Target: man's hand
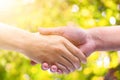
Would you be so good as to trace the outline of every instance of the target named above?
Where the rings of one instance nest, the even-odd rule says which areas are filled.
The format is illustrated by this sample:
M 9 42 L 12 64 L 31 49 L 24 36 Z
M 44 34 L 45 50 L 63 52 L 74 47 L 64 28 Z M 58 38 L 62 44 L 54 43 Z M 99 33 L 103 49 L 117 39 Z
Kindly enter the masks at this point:
M 48 28 L 47 29 L 41 28 L 39 30 L 40 34 L 47 35 L 58 35 L 62 36 L 66 38 L 70 41 L 76 46 L 87 56 L 88 56 L 94 51 L 96 46 L 95 45 L 94 39 L 93 38 L 90 32 L 86 30 L 84 30 L 80 28 L 68 26 L 69 27 L 65 27 L 53 28 L 54 29 Z M 55 71 L 54 70 L 55 65 L 51 67 L 51 70 Z M 46 64 L 43 64 L 44 67 L 47 63 L 44 63 Z
M 46 35 L 44 34 L 48 35 L 52 35 L 54 34 L 56 35 L 60 35 L 66 38 L 72 42 L 74 44 L 79 47 L 80 50 L 87 56 L 88 56 L 94 51 L 115 51 L 120 50 L 120 36 L 119 38 L 120 31 L 120 27 L 119 25 L 117 26 L 109 27 L 111 26 L 106 27 L 102 27 L 94 28 L 86 30 L 80 29 L 81 28 L 69 27 L 58 28 L 52 29 L 39 29 L 40 33 Z

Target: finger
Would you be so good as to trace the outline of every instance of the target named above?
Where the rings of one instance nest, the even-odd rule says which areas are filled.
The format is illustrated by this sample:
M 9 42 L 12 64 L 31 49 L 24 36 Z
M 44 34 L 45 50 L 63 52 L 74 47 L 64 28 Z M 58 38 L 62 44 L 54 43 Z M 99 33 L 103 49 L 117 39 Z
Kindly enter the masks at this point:
M 42 68 L 44 70 L 48 70 L 49 68 L 49 67 L 48 63 L 42 63 L 41 69 Z
M 75 68 L 71 63 L 71 62 L 68 61 L 65 57 L 61 56 L 58 62 L 57 60 L 57 62 L 62 64 L 63 65 L 71 72 L 72 72 L 76 69 Z M 57 67 L 58 67 L 58 66 L 57 65 Z
M 41 34 L 46 35 L 62 35 L 62 30 L 63 32 L 62 28 L 58 27 L 60 28 L 40 28 L 38 29 Z
M 66 74 L 70 73 L 70 72 L 65 66 L 60 63 L 56 63 L 57 67 L 58 67 L 58 71 L 57 72 L 61 74 L 61 73 L 65 73 Z
M 32 65 L 36 65 L 37 63 L 33 61 L 30 61 L 31 66 Z
M 56 65 L 52 65 L 50 68 L 50 71 L 54 73 L 55 72 L 57 72 L 57 66 Z
M 59 69 L 56 71 L 60 74 L 63 74 L 63 71 Z
M 80 62 L 78 58 L 73 55 L 72 54 L 72 53 L 67 50 L 67 52 L 66 50 L 67 54 L 63 54 L 62 56 L 71 63 L 74 67 L 74 69 L 76 69 L 80 68 Z
M 82 63 L 86 63 L 87 62 L 86 57 L 81 51 L 81 50 L 76 47 L 71 43 L 68 41 L 67 41 L 64 43 L 66 47 L 72 54 L 78 58 L 79 58 L 79 59 Z

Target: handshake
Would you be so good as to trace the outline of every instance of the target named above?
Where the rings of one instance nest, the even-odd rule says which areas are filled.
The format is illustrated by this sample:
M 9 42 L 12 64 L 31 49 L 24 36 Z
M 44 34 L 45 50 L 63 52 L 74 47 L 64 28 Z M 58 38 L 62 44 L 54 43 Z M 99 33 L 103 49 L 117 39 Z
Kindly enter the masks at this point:
M 47 70 L 50 69 L 52 73 L 53 72 L 57 72 L 61 74 L 65 73 L 67 74 L 74 71 L 75 70 L 80 68 L 80 63 L 86 63 L 87 61 L 87 59 L 86 59 L 92 52 L 97 51 L 116 50 L 120 50 L 120 36 L 119 38 L 120 30 L 120 26 L 112 27 L 108 27 L 94 28 L 86 30 L 72 26 L 62 27 L 57 28 L 49 29 L 40 28 L 38 33 L 32 33 L 24 30 L 18 29 L 20 28 L 11 27 L 8 25 L 2 24 L 1 22 L 0 27 L 0 48 L 12 50 L 20 52 L 29 57 L 32 61 L 32 63 L 40 63 L 42 64 L 42 68 L 43 70 Z
M 34 61 L 39 63 L 39 60 L 42 64 L 42 68 L 43 70 L 47 70 L 50 69 L 52 73 L 53 72 L 58 72 L 60 74 L 65 73 L 67 74 L 74 71 L 75 70 L 80 68 L 80 63 L 86 63 L 86 59 L 95 49 L 96 45 L 95 40 L 91 32 L 87 31 L 84 30 L 76 27 L 69 26 L 67 27 L 61 27 L 57 28 L 49 29 L 40 28 L 39 31 L 41 33 L 35 33 L 36 37 L 39 40 L 43 40 L 39 42 L 40 41 L 35 42 L 40 46 L 36 46 L 33 50 L 34 51 L 36 51 L 35 48 L 39 48 L 37 49 L 38 51 L 34 53 L 38 55 L 37 58 L 33 58 Z M 33 62 L 32 62 L 33 64 L 35 63 Z M 41 46 L 43 47 L 40 47 Z

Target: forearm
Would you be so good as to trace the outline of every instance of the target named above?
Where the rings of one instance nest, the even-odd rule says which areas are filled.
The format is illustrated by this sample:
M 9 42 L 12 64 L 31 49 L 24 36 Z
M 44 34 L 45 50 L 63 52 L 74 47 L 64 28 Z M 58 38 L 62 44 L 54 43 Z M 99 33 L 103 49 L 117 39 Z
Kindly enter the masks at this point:
M 120 26 L 115 26 L 113 27 L 108 27 L 94 28 L 89 30 L 90 34 L 91 34 L 93 39 L 94 39 L 96 46 L 96 50 L 101 51 L 103 51 L 108 50 L 106 51 L 111 50 L 120 50 Z
M 31 36 L 30 32 L 25 31 L 12 26 L 7 25 L 0 23 L 0 48 L 6 49 L 13 50 L 21 52 L 25 43 L 25 42 L 29 36 L 30 34 Z

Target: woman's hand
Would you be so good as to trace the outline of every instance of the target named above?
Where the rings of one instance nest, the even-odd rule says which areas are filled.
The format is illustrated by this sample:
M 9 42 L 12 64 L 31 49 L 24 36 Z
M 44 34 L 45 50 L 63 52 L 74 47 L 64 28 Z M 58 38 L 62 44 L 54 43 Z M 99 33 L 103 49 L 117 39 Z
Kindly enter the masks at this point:
M 38 63 L 48 63 L 47 65 L 48 68 L 52 66 L 52 65 L 56 65 L 57 67 L 57 69 L 55 70 L 62 71 L 64 73 L 68 73 L 74 71 L 74 70 L 79 68 L 80 66 L 80 61 L 85 62 L 86 62 L 86 58 L 82 52 L 76 47 L 71 43 L 63 37 L 54 35 L 45 36 L 41 35 L 38 33 L 33 33 L 33 36 L 31 37 L 27 40 L 25 45 L 24 46 L 24 53 L 34 61 Z
M 47 65 L 48 69 L 50 65 L 51 68 L 51 65 L 56 65 L 58 69 L 57 69 L 58 71 L 62 70 L 63 72 L 68 73 L 80 67 L 79 62 L 82 61 L 86 61 L 86 59 L 82 52 L 71 43 L 63 37 L 59 36 L 45 36 L 41 35 L 38 33 L 31 33 L 27 31 L 20 29 L 16 27 L 11 26 L 1 23 L 0 24 L 0 48 L 5 49 L 12 50 L 16 51 L 21 52 L 28 56 L 29 58 L 38 63 L 48 63 Z

